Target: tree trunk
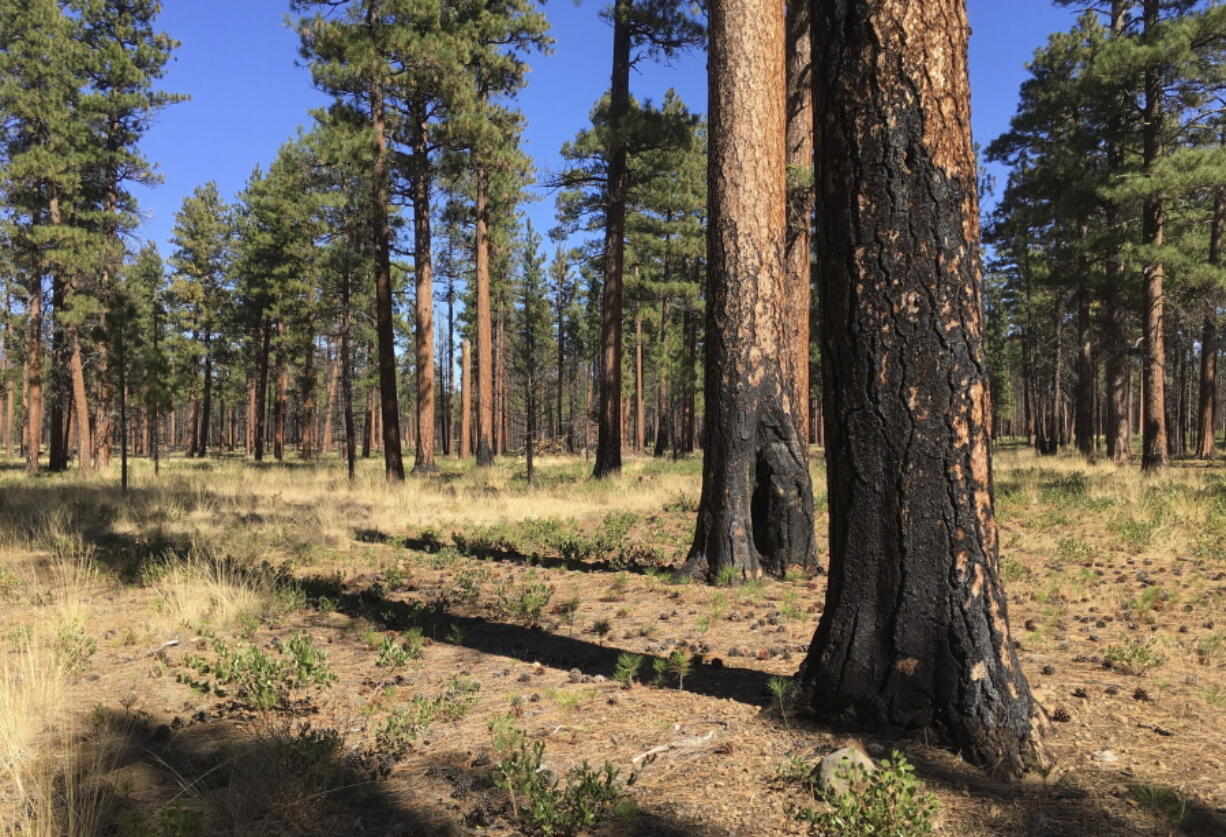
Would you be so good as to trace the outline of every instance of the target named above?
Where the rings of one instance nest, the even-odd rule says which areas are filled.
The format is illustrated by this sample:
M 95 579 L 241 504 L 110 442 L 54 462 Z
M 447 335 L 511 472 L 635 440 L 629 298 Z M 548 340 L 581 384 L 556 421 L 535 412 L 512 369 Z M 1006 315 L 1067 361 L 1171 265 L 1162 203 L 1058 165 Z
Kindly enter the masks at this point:
M 92 443 L 89 427 L 89 409 L 80 340 L 76 328 L 72 328 L 68 336 L 70 356 L 69 367 L 71 382 L 73 406 L 75 412 L 78 437 L 78 447 L 79 471 L 82 477 L 88 476 L 92 469 Z
M 207 450 L 211 421 L 212 381 L 212 362 L 211 339 L 206 337 L 205 346 L 205 354 L 203 374 L 203 393 L 201 415 L 199 426 L 199 441 L 197 447 L 199 457 L 204 459 L 207 455 Z M 100 421 L 100 428 L 104 425 Z
M 1143 444 L 1142 469 L 1149 470 L 1165 468 L 1168 464 L 1165 411 L 1164 278 L 1163 264 L 1157 258 L 1147 261 L 1143 268 L 1144 288 L 1142 316 L 1145 358 L 1143 366 Z M 1148 173 L 1162 154 L 1163 89 L 1161 73 L 1156 67 L 1149 67 L 1144 74 L 1143 148 L 1143 168 Z M 1144 198 L 1142 213 L 1142 242 L 1152 249 L 1163 246 L 1165 213 L 1162 199 L 1155 194 Z M 1144 0 L 1143 13 L 1146 35 L 1152 34 L 1159 23 L 1160 0 Z
M 816 567 L 812 489 L 805 451 L 788 405 L 785 353 L 790 349 L 787 290 L 784 260 L 787 234 L 786 121 L 784 96 L 784 6 L 764 0 L 715 0 L 710 11 L 709 103 L 709 206 L 705 431 L 702 490 L 695 535 L 684 570 L 713 580 L 728 574 L 751 579 L 767 573 L 781 578 L 790 566 Z
M 299 439 L 300 455 L 305 460 L 309 460 L 314 456 L 317 446 L 315 435 L 317 402 L 314 364 L 316 349 L 313 337 L 307 341 L 303 354 L 303 365 L 300 390 L 301 396 L 301 429 Z M 309 332 L 311 326 L 308 322 L 307 327 Z
M 414 473 L 429 473 L 438 470 L 435 461 L 435 383 L 432 262 L 430 222 L 430 182 L 427 156 L 425 114 L 416 111 L 410 119 L 413 138 L 413 152 L 414 175 L 412 179 L 416 308 L 415 338 L 416 360 L 416 455 L 413 469 Z
M 474 262 L 476 282 L 477 346 L 477 421 L 476 464 L 482 467 L 494 465 L 494 388 L 489 259 L 490 251 L 488 216 L 487 174 L 479 167 L 476 173 L 475 239 Z
M 668 298 L 663 298 L 661 302 L 660 322 L 658 336 L 657 412 L 655 441 L 653 452 L 654 457 L 662 457 L 669 448 L 671 435 L 671 395 L 669 385 L 669 363 L 667 347 L 667 341 L 669 318 Z
M 1083 260 L 1080 272 L 1080 280 L 1077 292 L 1077 338 L 1078 342 L 1076 400 L 1075 405 L 1075 442 L 1078 452 L 1087 457 L 1094 454 L 1094 389 L 1095 381 L 1093 352 L 1088 260 Z
M 337 398 L 340 374 L 340 360 L 339 355 L 334 355 L 330 364 L 329 381 L 326 396 L 326 405 L 320 442 L 320 451 L 325 454 L 330 453 L 332 448 L 334 433 L 334 417 L 337 407 Z M 331 351 L 336 351 L 334 346 Z
M 461 388 L 460 411 L 460 425 L 458 451 L 458 458 L 463 461 L 468 459 L 471 454 L 471 436 L 472 430 L 471 423 L 472 404 L 471 343 L 466 339 L 461 342 Z
M 635 426 L 634 447 L 636 451 L 641 453 L 645 446 L 645 408 L 644 375 L 642 332 L 642 317 L 636 313 L 634 320 L 635 334 Z
M 629 83 L 631 42 L 630 23 L 632 0 L 615 0 L 613 10 L 613 50 L 609 113 L 611 143 L 609 147 L 605 202 L 605 225 L 601 303 L 600 362 L 598 433 L 594 478 L 604 478 L 621 470 L 622 391 L 622 325 L 625 214 L 629 175 L 623 124 L 628 116 L 630 105 Z
M 254 457 L 257 462 L 262 461 L 265 449 L 269 361 L 271 349 L 271 324 L 267 318 L 262 318 L 259 337 L 260 345 L 257 366 L 256 401 L 256 426 L 254 432 Z
M 345 440 L 345 452 L 348 479 L 351 483 L 355 477 L 356 446 L 353 407 L 351 336 L 351 275 L 347 265 L 342 276 L 342 302 L 340 340 L 340 361 Z
M 794 417 L 798 435 L 807 458 L 809 431 L 810 316 L 812 271 L 811 258 L 811 227 L 814 218 L 813 159 L 814 112 L 812 106 L 811 25 L 811 0 L 787 0 L 787 47 L 786 55 L 787 99 L 788 224 L 785 257 L 785 289 L 784 298 L 787 347 L 784 352 L 783 383 L 788 409 Z
M 284 321 L 277 321 L 276 330 L 278 343 L 276 351 L 275 370 L 275 384 L 273 426 L 273 456 L 279 462 L 283 461 L 286 436 L 287 399 L 288 385 L 288 366 L 286 360 L 286 327 Z
M 965 0 L 934 0 L 921 6 L 908 0 L 822 0 L 815 7 L 814 90 L 820 128 L 816 138 L 819 260 L 831 563 L 825 607 L 800 678 L 816 711 L 825 717 L 853 717 L 872 728 L 929 730 L 970 760 L 1007 776 L 1047 764 L 1042 710 L 1032 698 L 1008 631 L 1005 594 L 998 576 L 997 529 L 993 508 L 987 384 L 983 349 L 976 166 L 971 143 Z
M 376 73 L 370 88 L 371 123 L 375 141 L 371 172 L 373 208 L 373 228 L 375 259 L 375 287 L 376 329 L 382 433 L 385 464 L 385 478 L 390 481 L 403 481 L 405 476 L 400 438 L 391 275 L 391 231 L 388 212 L 389 200 L 389 182 L 387 142 L 384 109 L 383 78 Z M 367 10 L 367 23 L 376 53 L 383 48 L 381 36 L 381 3 L 377 0 L 371 0 Z
M 1217 395 L 1216 376 L 1218 344 L 1217 339 L 1217 290 L 1211 288 L 1206 306 L 1202 330 L 1199 394 L 1197 459 L 1210 460 L 1215 457 L 1215 414 Z M 1218 190 L 1215 194 L 1213 215 L 1210 232 L 1209 263 L 1217 268 L 1221 263 L 1223 234 L 1226 229 L 1226 191 Z

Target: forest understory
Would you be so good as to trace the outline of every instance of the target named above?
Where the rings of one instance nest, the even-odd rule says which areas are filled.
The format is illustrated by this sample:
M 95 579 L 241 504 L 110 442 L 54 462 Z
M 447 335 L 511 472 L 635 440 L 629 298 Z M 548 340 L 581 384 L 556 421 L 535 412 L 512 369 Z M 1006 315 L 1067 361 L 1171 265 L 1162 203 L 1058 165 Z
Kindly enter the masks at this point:
M 1157 477 L 1069 456 L 1043 457 L 1008 442 L 997 446 L 995 487 L 1002 532 L 1001 570 L 1024 671 L 1053 721 L 1054 770 L 1020 784 L 1000 784 L 923 739 L 886 740 L 828 727 L 799 713 L 786 688 L 812 637 L 824 596 L 823 576 L 720 586 L 678 582 L 671 574 L 690 545 L 701 461 L 632 459 L 618 478 L 592 482 L 582 458 L 544 458 L 531 489 L 513 460 L 482 470 L 443 461 L 441 473 L 388 489 L 375 462 L 365 462 L 352 489 L 338 462 L 256 466 L 237 459 L 171 460 L 157 479 L 138 461 L 131 491 L 68 475 L 25 479 L 18 462 L 6 462 L 0 504 L 0 834 L 471 834 L 565 833 L 565 824 L 544 825 L 502 779 L 509 757 L 534 754 L 564 788 L 569 770 L 585 763 L 600 834 L 750 835 L 811 833 L 796 811 L 822 809 L 802 779 L 806 769 L 852 736 L 876 759 L 899 750 L 914 767 L 923 793 L 935 796 L 934 833 L 978 835 L 1222 834 L 1226 823 L 1226 465 L 1181 461 Z M 826 524 L 819 496 L 818 535 Z

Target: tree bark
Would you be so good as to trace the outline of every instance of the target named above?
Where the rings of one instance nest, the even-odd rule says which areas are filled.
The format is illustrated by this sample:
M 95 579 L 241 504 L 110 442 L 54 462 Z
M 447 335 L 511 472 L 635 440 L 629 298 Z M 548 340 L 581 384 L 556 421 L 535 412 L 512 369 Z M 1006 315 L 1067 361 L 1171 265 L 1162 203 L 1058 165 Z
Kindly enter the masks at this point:
M 636 451 L 641 453 L 645 446 L 645 403 L 644 380 L 644 365 L 642 335 L 642 317 L 636 313 L 634 320 L 635 334 L 635 427 L 634 446 Z
M 397 384 L 391 277 L 391 231 L 389 219 L 389 182 L 387 140 L 384 110 L 384 90 L 382 77 L 376 72 L 370 87 L 371 122 L 375 141 L 371 175 L 373 208 L 373 243 L 375 254 L 375 286 L 376 330 L 382 434 L 385 464 L 385 478 L 390 481 L 403 481 L 405 476 L 401 447 Z M 381 27 L 381 3 L 377 0 L 371 0 L 367 10 L 367 23 L 376 53 L 382 50 Z
M 1217 392 L 1216 377 L 1218 344 L 1217 337 L 1217 312 L 1218 292 L 1214 287 L 1208 292 L 1202 329 L 1198 416 L 1197 459 L 1210 460 L 1215 457 L 1215 437 Z M 1226 230 L 1226 191 L 1218 190 L 1214 197 L 1214 208 L 1210 231 L 1209 263 L 1216 267 L 1221 265 L 1223 234 Z
M 355 477 L 356 444 L 353 409 L 352 363 L 351 348 L 351 271 L 346 265 L 342 277 L 342 301 L 340 339 L 340 366 L 345 439 L 345 453 L 348 479 L 352 483 Z
M 630 106 L 629 84 L 631 41 L 630 24 L 631 0 L 615 0 L 613 11 L 613 49 L 609 115 L 611 146 L 607 149 L 608 159 L 605 204 L 605 225 L 601 308 L 599 403 L 597 448 L 593 476 L 602 479 L 621 470 L 622 391 L 622 334 L 624 249 L 626 202 L 629 176 L 627 154 L 623 133 Z
M 324 415 L 323 426 L 320 441 L 320 452 L 326 454 L 331 452 L 334 433 L 334 417 L 337 407 L 337 398 L 340 374 L 340 360 L 339 355 L 334 355 L 330 367 L 329 380 L 326 397 L 327 402 Z
M 1151 259 L 1143 266 L 1144 287 L 1142 316 L 1145 358 L 1143 366 L 1143 445 L 1142 468 L 1147 471 L 1164 468 L 1168 465 L 1165 395 L 1166 391 L 1164 329 L 1164 267 L 1159 259 Z M 1149 67 L 1144 76 L 1143 145 L 1143 168 L 1148 173 L 1162 154 L 1163 91 L 1161 73 L 1156 67 Z M 1155 194 L 1145 197 L 1142 210 L 1142 242 L 1153 249 L 1163 245 L 1165 213 L 1162 199 Z M 1143 15 L 1146 35 L 1152 33 L 1159 23 L 1160 0 L 1144 0 Z
M 716 0 L 710 6 L 708 268 L 703 483 L 695 535 L 684 570 L 711 579 L 729 574 L 751 579 L 766 574 L 782 577 L 791 565 L 813 570 L 816 565 L 812 488 L 805 453 L 786 399 L 784 354 L 790 349 L 786 280 L 784 261 L 787 233 L 786 122 L 784 94 L 784 6 L 765 0 Z
M 476 463 L 480 467 L 492 466 L 494 462 L 494 390 L 489 258 L 490 248 L 488 215 L 487 174 L 479 167 L 476 174 L 475 239 L 474 262 L 476 283 L 477 345 L 477 420 Z
M 800 677 L 813 707 L 825 717 L 853 718 L 873 728 L 929 730 L 973 762 L 1010 777 L 1049 762 L 1041 737 L 1047 722 L 1029 690 L 1010 637 L 998 567 L 998 543 L 992 496 L 987 379 L 983 345 L 976 165 L 970 137 L 965 0 L 935 0 L 921 5 L 904 0 L 820 0 L 815 7 L 814 87 L 819 123 L 815 144 L 831 565 L 825 607 Z
M 92 441 L 90 431 L 88 401 L 80 341 L 77 329 L 72 327 L 68 336 L 70 355 L 69 365 L 74 413 L 75 411 L 78 437 L 78 447 L 79 471 L 82 477 L 88 476 L 92 470 Z
M 472 429 L 471 424 L 472 402 L 471 345 L 469 340 L 465 339 L 461 345 L 461 379 L 460 424 L 458 454 L 459 460 L 467 460 L 471 454 L 471 437 Z
M 806 457 L 808 452 L 809 422 L 810 309 L 812 272 L 811 255 L 811 227 L 814 218 L 813 171 L 813 149 L 814 113 L 812 106 L 811 25 L 811 0 L 787 0 L 787 42 L 786 60 L 787 100 L 788 221 L 785 266 L 784 315 L 788 344 L 784 353 L 784 390 Z
M 70 327 L 66 307 L 66 282 L 58 275 L 53 275 L 51 298 L 53 316 L 50 373 L 50 403 L 48 413 L 49 436 L 48 443 L 48 471 L 54 473 L 65 472 L 68 466 L 68 427 L 66 406 L 71 409 L 72 386 L 69 376 L 70 364 L 67 334 Z M 84 448 L 81 454 L 82 461 L 87 461 L 92 448 Z
M 279 462 L 283 461 L 286 431 L 288 380 L 288 365 L 286 361 L 286 327 L 284 321 L 278 321 L 276 325 L 277 341 L 275 368 L 275 385 L 273 427 L 273 456 Z
M 300 455 L 305 460 L 310 460 L 316 453 L 317 444 L 315 436 L 317 400 L 314 362 L 316 354 L 316 348 L 313 336 L 309 336 L 303 354 L 303 364 L 300 389 L 301 397 L 301 430 L 299 436 Z M 313 325 L 309 321 L 306 325 L 309 334 Z
M 671 434 L 671 399 L 669 375 L 669 361 L 667 347 L 667 340 L 669 321 L 669 308 L 667 296 L 661 300 L 660 322 L 658 334 L 658 348 L 657 403 L 656 430 L 653 453 L 654 457 L 662 457 L 670 446 Z
M 1077 292 L 1077 338 L 1078 342 L 1076 399 L 1075 406 L 1075 442 L 1077 450 L 1085 457 L 1093 456 L 1094 450 L 1094 389 L 1095 385 L 1088 261 L 1083 259 L 1080 269 L 1080 279 Z
M 414 210 L 414 251 L 416 298 L 415 346 L 416 354 L 416 455 L 413 469 L 414 473 L 429 473 L 438 470 L 435 461 L 435 383 L 432 263 L 430 221 L 430 181 L 427 154 L 425 114 L 416 111 L 411 117 L 413 141 L 413 161 L 415 168 L 411 187 Z

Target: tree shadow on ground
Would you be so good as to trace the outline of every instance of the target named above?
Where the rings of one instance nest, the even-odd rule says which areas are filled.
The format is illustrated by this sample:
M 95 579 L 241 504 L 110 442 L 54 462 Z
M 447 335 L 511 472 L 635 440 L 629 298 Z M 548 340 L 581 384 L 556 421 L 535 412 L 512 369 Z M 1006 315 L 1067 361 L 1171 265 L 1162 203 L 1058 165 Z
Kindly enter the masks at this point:
M 267 835 L 367 835 L 371 837 L 457 837 L 491 825 L 508 826 L 510 805 L 491 780 L 489 758 L 477 761 L 469 754 L 440 754 L 414 761 L 414 768 L 380 780 L 336 731 L 310 726 L 309 720 L 267 716 L 251 719 L 242 727 L 202 714 L 189 721 L 158 725 L 145 714 L 99 708 L 94 715 L 93 746 L 107 752 L 102 762 L 75 765 L 68 769 L 91 770 L 101 807 L 102 834 Z M 660 812 L 641 811 L 631 820 L 596 829 L 597 835 L 630 834 L 659 837 L 706 837 L 715 833 L 709 827 Z
M 339 593 L 333 580 L 318 579 L 304 584 L 309 596 L 327 595 L 345 615 L 365 618 L 393 631 L 419 627 L 435 639 L 487 654 L 506 657 L 568 671 L 575 668 L 584 675 L 612 677 L 618 657 L 627 650 L 554 633 L 532 625 L 522 625 L 455 613 L 440 602 L 430 606 L 388 598 L 380 587 L 373 586 L 356 593 Z M 756 706 L 766 703 L 768 674 L 758 670 L 726 667 L 721 660 L 699 661 L 685 679 L 685 691 L 721 699 L 730 699 Z

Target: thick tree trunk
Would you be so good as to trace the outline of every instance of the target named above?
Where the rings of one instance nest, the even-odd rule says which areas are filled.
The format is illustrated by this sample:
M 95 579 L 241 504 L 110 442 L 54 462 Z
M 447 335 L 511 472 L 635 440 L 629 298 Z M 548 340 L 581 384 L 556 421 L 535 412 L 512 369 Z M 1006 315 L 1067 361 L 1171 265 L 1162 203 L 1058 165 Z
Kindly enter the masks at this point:
M 811 0 L 787 0 L 787 48 L 786 52 L 787 100 L 788 227 L 785 260 L 784 316 L 788 344 L 784 353 L 783 380 L 788 409 L 794 417 L 798 436 L 807 457 L 809 432 L 810 317 L 812 268 L 811 261 L 811 227 L 814 217 L 813 172 L 813 130 L 811 43 Z
M 490 248 L 488 215 L 487 174 L 479 168 L 476 173 L 475 237 L 474 268 L 476 281 L 477 347 L 477 421 L 476 464 L 482 467 L 494 465 L 494 384 L 489 262 Z
M 685 570 L 711 579 L 731 573 L 740 577 L 783 576 L 789 567 L 816 568 L 812 488 L 806 458 L 785 390 L 785 355 L 791 348 L 786 266 L 787 206 L 784 81 L 784 13 L 782 5 L 763 0 L 716 0 L 710 7 L 709 103 L 710 111 L 709 206 L 705 439 L 702 489 L 695 536 Z
M 206 457 L 211 423 L 212 390 L 212 354 L 211 339 L 206 337 L 203 376 L 203 393 L 200 422 L 198 426 L 199 432 L 199 440 L 197 446 L 198 455 L 201 459 Z M 105 425 L 101 421 L 100 428 Z
M 416 302 L 415 344 L 416 354 L 416 455 L 413 469 L 415 473 L 436 472 L 435 455 L 435 383 L 432 262 L 430 220 L 430 182 L 427 156 L 425 114 L 418 112 L 411 117 L 413 138 L 413 161 L 415 168 L 412 184 L 414 215 L 414 251 Z
M 43 281 L 42 275 L 35 271 L 30 280 L 24 352 L 23 389 L 25 404 L 24 438 L 27 475 L 38 474 L 43 422 L 43 361 L 42 357 Z M 54 211 L 53 223 L 58 223 L 58 209 Z
M 405 476 L 401 447 L 397 386 L 391 269 L 391 231 L 388 212 L 389 200 L 389 179 L 383 81 L 377 73 L 370 86 L 371 124 L 375 141 L 371 175 L 373 207 L 373 245 L 375 253 L 375 289 L 376 329 L 382 434 L 385 464 L 385 478 L 390 481 L 403 481 Z M 367 23 L 376 52 L 383 49 L 381 4 L 378 0 L 371 0 L 367 10 Z
M 468 459 L 471 454 L 471 439 L 472 429 L 471 424 L 472 402 L 471 345 L 468 339 L 462 341 L 461 348 L 461 388 L 460 411 L 460 425 L 458 451 L 458 458 L 463 461 Z
M 1212 313 L 1207 313 L 1202 328 L 1200 378 L 1198 436 L 1197 459 L 1210 460 L 1215 457 L 1215 423 L 1217 348 L 1217 331 L 1216 316 Z
M 1164 267 L 1160 260 L 1152 259 L 1143 266 L 1144 286 L 1142 317 L 1145 357 L 1143 367 L 1143 445 L 1142 468 L 1146 470 L 1162 469 L 1168 465 L 1165 407 L 1166 388 L 1164 330 Z M 1147 173 L 1162 155 L 1163 90 L 1161 72 L 1153 67 L 1146 70 L 1144 80 L 1143 143 L 1143 166 Z M 1152 249 L 1163 246 L 1165 213 L 1162 199 L 1154 194 L 1145 198 L 1142 211 L 1142 242 Z M 1144 0 L 1143 13 L 1146 34 L 1152 33 L 1159 23 L 1160 0 Z
M 593 475 L 602 479 L 621 470 L 622 391 L 622 328 L 625 212 L 629 175 L 623 125 L 630 108 L 629 80 L 631 43 L 630 19 L 632 0 L 615 0 L 613 10 L 613 50 L 609 114 L 612 138 L 607 169 L 602 291 L 601 296 L 600 375 L 597 452 Z
M 801 676 L 813 706 L 824 717 L 855 718 L 873 728 L 931 730 L 970 760 L 1007 776 L 1047 764 L 1042 711 L 1032 698 L 1010 637 L 1004 591 L 998 576 L 997 529 L 993 508 L 987 384 L 981 330 L 982 308 L 975 156 L 971 145 L 964 0 L 931 0 L 923 5 L 903 0 L 820 0 L 815 7 L 814 87 L 819 123 L 816 172 L 831 565 L 825 607 Z
M 271 349 L 271 325 L 267 318 L 263 318 L 260 328 L 259 340 L 260 346 L 257 364 L 256 401 L 256 424 L 254 432 L 254 457 L 257 462 L 262 461 L 265 449 L 269 361 Z

